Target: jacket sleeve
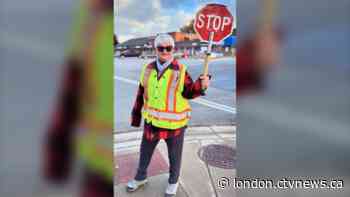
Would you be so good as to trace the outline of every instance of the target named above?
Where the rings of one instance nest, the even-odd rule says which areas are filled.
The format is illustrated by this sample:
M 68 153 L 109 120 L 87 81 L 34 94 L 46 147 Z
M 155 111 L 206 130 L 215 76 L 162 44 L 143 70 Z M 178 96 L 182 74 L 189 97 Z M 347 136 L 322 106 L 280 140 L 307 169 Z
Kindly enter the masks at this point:
M 143 97 L 144 92 L 144 88 L 140 83 L 138 89 L 134 104 L 131 115 L 131 126 L 135 127 L 139 127 L 141 123 L 142 115 L 141 113 L 144 102 Z
M 204 95 L 204 91 L 206 90 L 202 90 L 201 85 L 201 80 L 198 78 L 194 83 L 189 73 L 186 71 L 185 75 L 184 88 L 182 94 L 183 97 L 187 99 L 193 99 L 202 95 Z
M 52 182 L 59 182 L 66 181 L 71 171 L 73 155 L 73 138 L 76 125 L 80 115 L 79 101 L 81 98 L 79 94 L 81 88 L 82 78 L 82 71 L 80 66 L 74 65 L 78 63 L 73 61 L 68 63 L 65 69 L 63 82 L 59 94 L 58 102 L 49 124 L 44 140 L 43 149 L 43 174 L 45 179 Z

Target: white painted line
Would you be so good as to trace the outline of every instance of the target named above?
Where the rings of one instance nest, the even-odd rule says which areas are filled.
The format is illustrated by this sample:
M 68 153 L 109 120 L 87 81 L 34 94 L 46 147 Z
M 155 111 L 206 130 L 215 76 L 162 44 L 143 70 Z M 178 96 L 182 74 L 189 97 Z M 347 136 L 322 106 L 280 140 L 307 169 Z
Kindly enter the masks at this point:
M 135 80 L 131 80 L 126 78 L 115 76 L 114 79 L 116 79 L 120 81 L 135 85 L 138 85 L 138 82 Z
M 228 112 L 234 114 L 236 114 L 236 109 L 232 107 L 225 105 L 221 104 L 211 101 L 201 98 L 197 98 L 193 100 L 192 101 L 192 102 L 203 105 L 220 110 Z
M 139 147 L 140 145 L 141 139 L 138 140 L 130 141 L 119 143 L 115 143 L 114 146 L 114 150 L 116 150 L 129 147 Z
M 201 98 L 197 98 L 193 100 L 192 101 L 192 102 L 209 107 L 215 109 L 227 112 L 232 114 L 236 114 L 236 108 L 221 104 L 211 101 Z M 135 85 L 138 85 L 138 82 L 135 80 L 133 80 L 126 78 L 118 76 L 114 76 L 114 79 L 127 83 Z

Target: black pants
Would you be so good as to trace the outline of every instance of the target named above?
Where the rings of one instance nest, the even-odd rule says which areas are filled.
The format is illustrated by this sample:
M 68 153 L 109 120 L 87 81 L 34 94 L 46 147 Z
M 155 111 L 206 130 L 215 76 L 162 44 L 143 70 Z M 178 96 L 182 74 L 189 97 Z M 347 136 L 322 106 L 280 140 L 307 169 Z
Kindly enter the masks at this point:
M 177 183 L 180 173 L 183 146 L 184 136 L 184 130 L 177 136 L 166 139 L 165 140 L 167 145 L 168 151 L 168 155 L 170 166 L 168 183 L 172 184 Z M 147 169 L 151 160 L 154 151 L 156 147 L 160 140 L 156 140 L 152 141 L 148 140 L 143 136 L 140 149 L 140 157 L 139 164 L 136 176 L 135 175 L 135 180 L 144 180 L 147 176 Z

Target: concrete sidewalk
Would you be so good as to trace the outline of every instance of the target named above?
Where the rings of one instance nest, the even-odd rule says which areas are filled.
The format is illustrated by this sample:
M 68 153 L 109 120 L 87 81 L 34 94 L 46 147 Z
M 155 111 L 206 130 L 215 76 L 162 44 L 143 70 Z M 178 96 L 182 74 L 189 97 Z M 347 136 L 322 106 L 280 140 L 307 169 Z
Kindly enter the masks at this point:
M 180 185 L 176 197 L 213 197 L 211 196 L 221 197 L 236 196 L 235 191 L 231 188 L 220 189 L 216 184 L 221 177 L 234 178 L 236 174 L 235 165 L 236 155 L 235 157 L 236 143 L 236 127 L 232 125 L 228 126 L 190 127 L 186 131 L 182 162 L 181 173 L 179 181 Z M 157 147 L 148 170 L 148 184 L 143 188 L 133 193 L 126 193 L 126 182 L 134 177 L 138 163 L 139 151 L 139 147 L 142 135 L 142 130 L 135 131 L 119 132 L 114 135 L 115 142 L 114 147 L 114 152 L 116 156 L 116 163 L 115 192 L 117 197 L 137 197 L 141 196 L 158 197 L 163 197 L 168 178 L 168 160 L 166 143 L 162 140 Z

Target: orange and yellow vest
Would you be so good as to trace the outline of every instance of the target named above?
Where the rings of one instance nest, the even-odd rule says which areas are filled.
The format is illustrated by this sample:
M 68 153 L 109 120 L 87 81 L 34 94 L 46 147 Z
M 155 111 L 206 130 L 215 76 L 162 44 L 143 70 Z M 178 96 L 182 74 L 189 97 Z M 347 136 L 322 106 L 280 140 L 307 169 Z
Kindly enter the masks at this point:
M 156 127 L 174 130 L 186 126 L 190 118 L 191 108 L 187 99 L 182 96 L 184 85 L 186 69 L 186 65 L 176 63 L 179 69 L 175 69 L 172 65 L 164 71 L 162 76 L 158 81 L 157 71 L 154 64 L 147 64 L 143 67 L 140 78 L 140 83 L 144 88 L 144 104 L 142 114 L 147 123 L 150 123 Z

